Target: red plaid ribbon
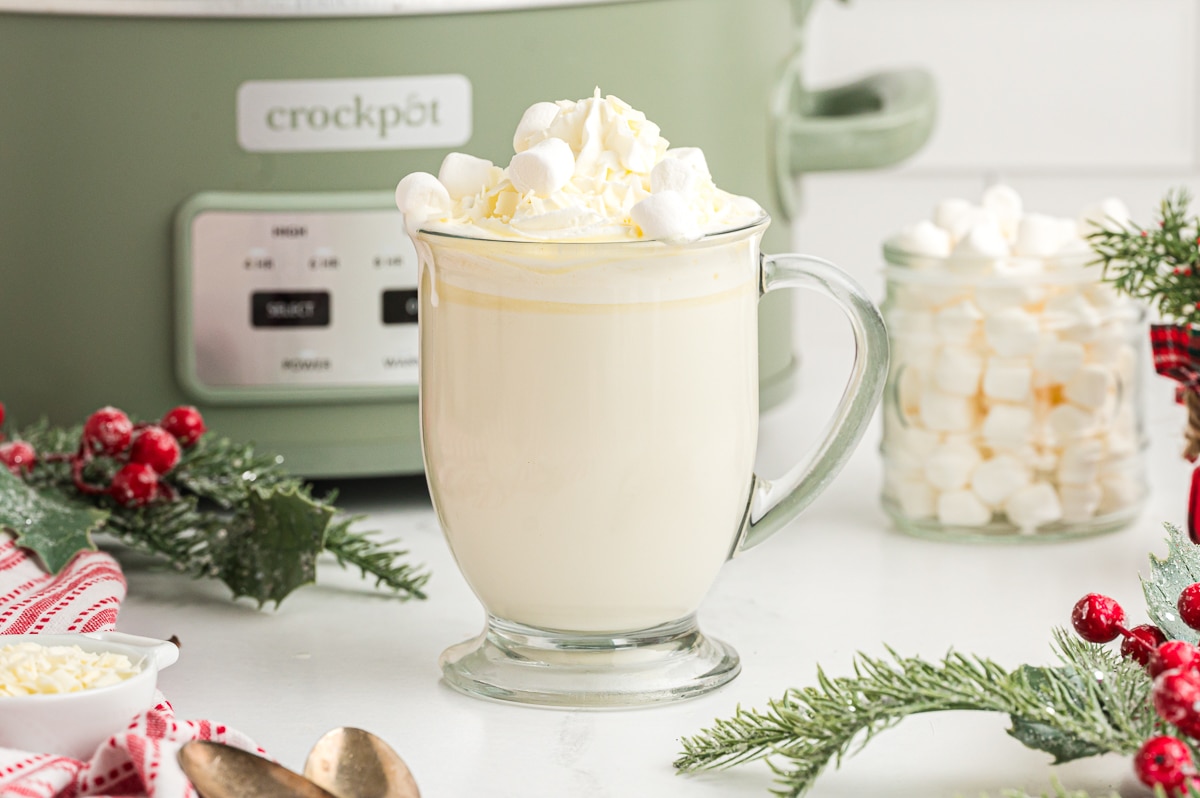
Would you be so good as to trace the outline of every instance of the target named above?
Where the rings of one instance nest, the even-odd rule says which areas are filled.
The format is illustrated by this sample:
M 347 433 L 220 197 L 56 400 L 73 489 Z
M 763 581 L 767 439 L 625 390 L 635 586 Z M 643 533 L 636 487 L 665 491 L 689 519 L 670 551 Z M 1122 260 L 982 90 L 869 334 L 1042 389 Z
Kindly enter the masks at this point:
M 1176 391 L 1176 400 L 1182 402 L 1186 391 L 1200 391 L 1200 332 L 1190 326 L 1166 324 L 1153 324 L 1150 329 L 1150 334 L 1154 365 L 1157 373 L 1175 380 L 1178 384 Z

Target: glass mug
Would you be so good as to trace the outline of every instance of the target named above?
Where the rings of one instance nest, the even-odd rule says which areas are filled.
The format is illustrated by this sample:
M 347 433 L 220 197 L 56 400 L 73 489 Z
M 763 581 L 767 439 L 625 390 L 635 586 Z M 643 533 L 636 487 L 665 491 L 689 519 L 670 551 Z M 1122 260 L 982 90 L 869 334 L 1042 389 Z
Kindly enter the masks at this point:
M 831 481 L 861 437 L 882 391 L 888 367 L 888 340 L 880 313 L 854 281 L 830 263 L 802 255 L 760 256 L 759 245 L 770 220 L 765 216 L 751 224 L 678 246 L 655 241 L 558 242 L 482 239 L 422 230 L 415 238 L 420 261 L 420 408 L 423 455 L 434 508 L 460 570 L 488 613 L 482 635 L 448 649 L 440 660 L 445 682 L 466 694 L 525 703 L 577 707 L 630 706 L 696 696 L 730 681 L 741 668 L 735 650 L 699 632 L 694 613 L 726 560 L 765 539 L 796 516 Z M 849 317 L 857 349 L 849 382 L 825 437 L 810 458 L 773 483 L 753 475 L 758 423 L 757 303 L 764 293 L 782 287 L 808 288 L 835 299 Z

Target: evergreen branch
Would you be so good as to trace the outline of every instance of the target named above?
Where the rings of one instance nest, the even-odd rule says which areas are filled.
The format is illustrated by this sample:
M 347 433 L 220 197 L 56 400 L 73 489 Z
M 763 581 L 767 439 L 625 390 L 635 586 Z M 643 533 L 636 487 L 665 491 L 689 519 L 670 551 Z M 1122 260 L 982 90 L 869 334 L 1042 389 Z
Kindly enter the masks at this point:
M 1144 228 L 1131 223 L 1117 224 L 1110 220 L 1105 227 L 1089 235 L 1088 240 L 1102 267 L 1102 276 L 1118 291 L 1148 304 L 1166 320 L 1188 325 L 1200 323 L 1200 219 L 1188 215 L 1192 197 L 1186 189 L 1181 188 L 1168 193 L 1161 202 L 1156 226 Z
M 383 584 L 402 597 L 423 599 L 427 597 L 422 589 L 428 580 L 429 575 L 408 564 L 397 564 L 396 560 L 409 552 L 391 548 L 391 541 L 380 545 L 370 538 L 371 533 L 355 533 L 350 531 L 350 527 L 358 518 L 339 519 L 329 525 L 326 536 L 325 550 L 333 554 L 343 567 L 350 565 L 358 568 L 364 576 L 374 576 L 376 586 Z
M 735 716 L 682 741 L 683 751 L 674 766 L 684 772 L 723 768 L 764 758 L 778 780 L 777 796 L 803 796 L 831 761 L 836 766 L 878 734 L 914 714 L 950 710 L 992 711 L 1008 714 L 1014 723 L 1010 733 L 1022 742 L 1053 754 L 1060 761 L 1105 752 L 1134 753 L 1155 728 L 1155 717 L 1147 699 L 1151 682 L 1141 669 L 1096 646 L 1086 645 L 1060 632 L 1056 634 L 1057 655 L 1064 665 L 1054 668 L 1021 668 L 1011 672 L 989 659 L 951 652 L 939 663 L 903 657 L 889 648 L 887 660 L 860 654 L 854 659 L 853 676 L 832 678 L 819 668 L 816 686 L 786 692 L 782 698 L 769 702 L 767 711 L 737 709 Z
M 409 552 L 395 548 L 394 542 L 377 542 L 372 533 L 350 530 L 355 519 L 335 516 L 334 497 L 313 498 L 309 484 L 285 471 L 282 458 L 256 452 L 253 446 L 208 433 L 194 446 L 183 450 L 178 465 L 162 479 L 173 489 L 174 498 L 138 507 L 124 507 L 106 495 L 84 496 L 75 487 L 69 461 L 45 454 L 73 452 L 78 446 L 82 428 L 56 428 L 43 421 L 16 433 L 40 452 L 38 465 L 25 479 L 29 487 L 70 501 L 94 504 L 108 512 L 106 528 L 131 548 L 166 560 L 175 570 L 196 578 L 219 578 L 231 587 L 236 595 L 246 595 L 260 602 L 280 600 L 297 586 L 314 580 L 316 551 L 328 549 L 342 566 L 352 565 L 401 598 L 426 598 L 423 589 L 429 575 L 402 560 Z M 87 465 L 84 474 L 90 483 L 106 484 L 120 463 L 100 456 Z

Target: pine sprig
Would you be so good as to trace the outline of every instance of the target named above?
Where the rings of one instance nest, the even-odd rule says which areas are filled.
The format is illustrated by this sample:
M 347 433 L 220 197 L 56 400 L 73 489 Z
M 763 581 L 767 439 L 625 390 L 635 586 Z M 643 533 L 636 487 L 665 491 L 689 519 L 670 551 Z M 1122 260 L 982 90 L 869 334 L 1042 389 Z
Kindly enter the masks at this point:
M 1188 325 L 1200 323 L 1200 220 L 1189 213 L 1191 194 L 1181 188 L 1167 194 L 1160 204 L 1158 224 L 1146 229 L 1132 223 L 1117 224 L 1111 220 L 1104 227 L 1089 235 L 1088 240 L 1102 267 L 1103 278 L 1111 283 L 1115 289 L 1155 308 L 1165 321 Z
M 408 551 L 392 549 L 389 544 L 380 545 L 371 537 L 372 533 L 353 532 L 350 527 L 360 518 L 337 519 L 330 524 L 326 534 L 325 550 L 333 554 L 342 567 L 353 566 L 359 569 L 364 577 L 374 577 L 376 586 L 383 585 L 400 594 L 414 598 L 426 598 L 423 588 L 429 578 L 428 574 L 409 564 L 397 563 L 397 558 L 407 555 Z
M 817 686 L 788 691 L 764 711 L 737 709 L 735 716 L 682 741 L 683 751 L 674 766 L 684 772 L 723 768 L 766 757 L 779 785 L 774 794 L 795 797 L 805 794 L 830 762 L 836 766 L 876 735 L 912 715 L 943 710 L 974 710 L 1006 713 L 1014 723 L 1010 733 L 1025 744 L 1051 753 L 1057 762 L 1105 752 L 1132 754 L 1155 729 L 1156 719 L 1147 699 L 1151 684 L 1144 671 L 1097 646 L 1088 645 L 1057 631 L 1055 649 L 1062 666 L 1051 668 L 1022 667 L 1010 672 L 990 659 L 951 652 L 939 663 L 902 656 L 889 649 L 886 660 L 859 654 L 853 663 L 854 676 L 832 678 L 818 669 Z
M 175 499 L 125 508 L 106 495 L 83 496 L 75 487 L 68 461 L 41 456 L 38 466 L 25 478 L 30 487 L 70 502 L 89 502 L 108 512 L 104 529 L 135 550 L 161 558 L 178 572 L 197 578 L 218 578 L 239 595 L 249 596 L 260 604 L 279 601 L 300 585 L 315 581 L 315 553 L 328 550 L 342 566 L 354 566 L 402 599 L 423 598 L 428 574 L 402 559 L 409 553 L 396 547 L 394 541 L 378 541 L 373 532 L 360 532 L 351 527 L 360 519 L 337 516 L 333 496 L 313 497 L 310 486 L 287 472 L 281 458 L 256 452 L 252 445 L 236 442 L 209 432 L 194 446 L 183 450 L 178 465 L 163 478 L 177 494 Z M 78 445 L 82 428 L 57 428 L 43 422 L 17 432 L 16 437 L 30 443 L 39 453 L 72 452 Z M 92 482 L 104 483 L 116 464 L 100 458 L 90 464 Z

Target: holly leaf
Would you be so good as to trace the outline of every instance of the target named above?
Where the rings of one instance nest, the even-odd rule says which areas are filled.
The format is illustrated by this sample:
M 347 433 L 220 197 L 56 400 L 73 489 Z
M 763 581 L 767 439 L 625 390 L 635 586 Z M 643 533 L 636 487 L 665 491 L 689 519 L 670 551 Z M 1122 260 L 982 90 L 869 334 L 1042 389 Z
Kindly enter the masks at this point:
M 331 506 L 320 504 L 293 487 L 283 489 L 255 487 L 248 492 L 245 511 L 231 520 L 228 544 L 222 549 L 217 576 L 233 590 L 235 597 L 248 596 L 257 599 L 260 605 L 273 600 L 277 606 L 290 592 L 303 585 L 316 582 L 316 558 L 324 547 L 327 530 L 335 511 Z
M 0 528 L 9 530 L 16 536 L 18 544 L 36 554 L 50 573 L 58 573 L 80 551 L 97 549 L 90 535 L 102 526 L 110 514 L 105 511 L 84 505 L 48 492 L 42 493 L 27 485 L 5 467 L 0 467 Z
M 1046 752 L 1055 758 L 1052 764 L 1059 764 L 1104 753 L 1108 751 L 1046 724 L 1031 721 L 1015 715 L 1009 715 L 1013 726 L 1007 731 L 1010 735 L 1029 748 Z M 1036 694 L 1046 700 L 1047 705 L 1053 706 L 1056 696 L 1056 686 L 1060 689 L 1064 680 L 1073 685 L 1081 692 L 1086 688 L 1073 669 L 1062 667 L 1051 668 L 1022 665 L 1013 674 L 1013 678 L 1021 680 Z M 1059 677 L 1053 679 L 1051 671 Z
M 1149 618 L 1171 639 L 1183 639 L 1194 643 L 1198 634 L 1180 619 L 1177 607 L 1178 598 L 1183 589 L 1200 581 L 1200 547 L 1189 539 L 1186 534 L 1172 524 L 1164 524 L 1167 531 L 1168 556 L 1165 560 L 1150 554 L 1151 567 L 1149 576 L 1141 578 Z

